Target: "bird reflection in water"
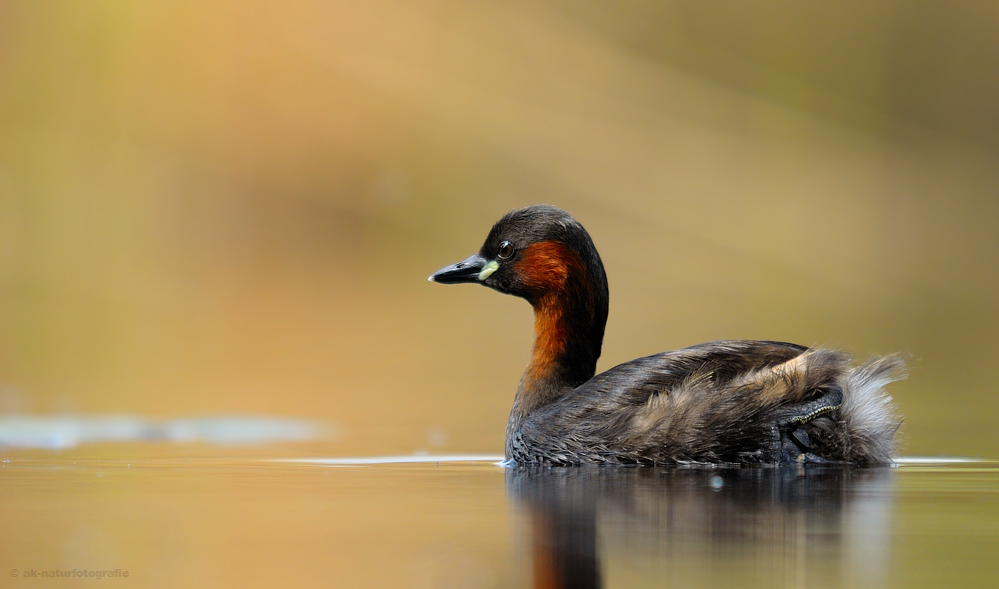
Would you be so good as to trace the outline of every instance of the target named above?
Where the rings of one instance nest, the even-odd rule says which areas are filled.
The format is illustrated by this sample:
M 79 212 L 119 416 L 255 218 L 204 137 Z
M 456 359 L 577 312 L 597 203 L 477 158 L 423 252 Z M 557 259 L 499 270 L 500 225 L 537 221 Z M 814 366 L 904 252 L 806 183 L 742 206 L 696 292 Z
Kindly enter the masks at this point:
M 831 575 L 850 586 L 852 580 L 867 586 L 878 586 L 887 566 L 889 548 L 888 529 L 892 499 L 892 468 L 805 467 L 801 468 L 618 468 L 592 467 L 570 468 L 514 467 L 507 471 L 507 489 L 512 500 L 529 514 L 531 525 L 534 587 L 601 587 L 606 572 L 601 561 L 641 559 L 646 574 L 690 582 L 723 581 L 725 562 L 747 562 L 757 570 L 748 571 L 741 564 L 735 568 L 743 581 L 770 579 L 783 585 L 810 586 L 809 572 L 821 567 L 825 585 Z

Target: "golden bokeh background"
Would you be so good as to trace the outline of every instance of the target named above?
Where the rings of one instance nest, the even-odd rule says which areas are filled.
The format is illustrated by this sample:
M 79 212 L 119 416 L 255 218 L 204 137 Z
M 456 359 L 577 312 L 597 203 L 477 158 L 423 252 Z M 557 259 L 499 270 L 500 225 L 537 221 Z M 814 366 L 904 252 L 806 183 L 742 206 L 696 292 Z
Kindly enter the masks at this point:
M 904 453 L 997 456 L 999 324 L 999 76 L 999 6 L 973 2 L 687 2 L 301 2 L 0 2 L 0 412 L 36 414 L 125 414 L 155 418 L 231 414 L 306 418 L 337 424 L 336 453 L 500 452 L 507 413 L 530 347 L 531 319 L 527 304 L 480 288 L 428 285 L 427 274 L 476 250 L 492 222 L 510 208 L 545 201 L 568 209 L 589 229 L 604 259 L 611 285 L 611 311 L 601 370 L 638 356 L 724 337 L 778 339 L 850 349 L 859 357 L 896 351 L 911 355 L 910 379 L 892 389 L 905 419 Z

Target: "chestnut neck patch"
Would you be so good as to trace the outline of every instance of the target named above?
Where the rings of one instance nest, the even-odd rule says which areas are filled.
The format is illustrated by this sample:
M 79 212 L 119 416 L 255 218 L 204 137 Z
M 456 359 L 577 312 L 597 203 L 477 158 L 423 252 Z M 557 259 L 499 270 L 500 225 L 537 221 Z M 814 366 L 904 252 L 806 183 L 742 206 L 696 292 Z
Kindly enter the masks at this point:
M 594 324 L 594 294 L 586 265 L 577 253 L 564 244 L 554 241 L 544 241 L 529 245 L 515 267 L 535 312 L 535 337 L 531 360 L 521 383 L 522 409 L 540 406 L 554 399 L 566 386 L 575 387 L 594 375 L 596 359 L 593 350 L 599 355 L 600 341 L 591 342 Z

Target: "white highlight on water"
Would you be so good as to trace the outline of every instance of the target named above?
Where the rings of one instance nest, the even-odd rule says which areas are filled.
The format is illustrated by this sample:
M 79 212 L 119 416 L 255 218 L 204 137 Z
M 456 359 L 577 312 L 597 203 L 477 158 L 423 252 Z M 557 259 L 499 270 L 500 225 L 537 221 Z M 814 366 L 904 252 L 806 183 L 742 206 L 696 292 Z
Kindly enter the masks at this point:
M 162 441 L 181 443 L 202 442 L 224 445 L 239 445 L 278 442 L 297 442 L 335 437 L 337 431 L 333 426 L 304 420 L 257 417 L 208 417 L 177 419 L 160 421 L 131 416 L 62 416 L 2 415 L 0 419 L 0 447 L 59 449 L 72 448 L 85 443 L 100 443 Z
M 406 455 L 359 457 L 305 458 L 277 459 L 271 460 L 273 462 L 293 463 L 340 466 L 373 465 L 420 463 L 460 462 L 488 462 L 501 465 L 505 459 L 503 455 L 480 454 L 448 455 L 422 455 Z

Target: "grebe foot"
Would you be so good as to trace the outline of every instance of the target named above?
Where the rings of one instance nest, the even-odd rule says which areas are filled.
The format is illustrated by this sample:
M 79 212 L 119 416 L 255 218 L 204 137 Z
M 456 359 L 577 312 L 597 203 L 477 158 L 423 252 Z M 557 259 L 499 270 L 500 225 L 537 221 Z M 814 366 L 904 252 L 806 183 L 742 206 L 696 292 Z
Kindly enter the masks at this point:
M 827 460 L 811 452 L 810 444 L 808 436 L 804 429 L 800 428 L 790 431 L 786 431 L 774 428 L 769 445 L 772 459 L 779 463 L 827 463 Z
M 813 401 L 782 409 L 776 413 L 776 426 L 782 430 L 788 430 L 796 426 L 802 425 L 822 415 L 836 410 L 841 406 L 843 399 L 843 393 L 841 387 L 835 386 Z M 807 434 L 805 442 L 807 446 Z
M 839 386 L 831 389 L 812 401 L 798 405 L 781 409 L 777 414 L 767 446 L 772 458 L 779 463 L 800 462 L 808 463 L 827 462 L 811 452 L 811 442 L 806 430 L 801 426 L 818 417 L 838 409 L 842 403 L 843 394 Z

